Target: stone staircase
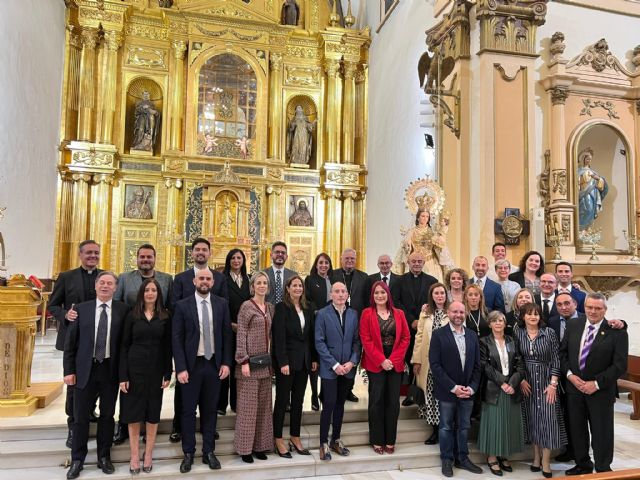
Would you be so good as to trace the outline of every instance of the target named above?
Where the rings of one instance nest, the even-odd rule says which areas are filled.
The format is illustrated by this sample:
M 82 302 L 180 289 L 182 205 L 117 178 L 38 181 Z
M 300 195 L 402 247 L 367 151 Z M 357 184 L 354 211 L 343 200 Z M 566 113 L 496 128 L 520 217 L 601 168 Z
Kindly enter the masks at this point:
M 318 457 L 319 412 L 304 412 L 301 438 L 304 446 L 311 450 L 312 456 L 303 456 L 292 453 L 293 459 L 285 459 L 271 453 L 267 461 L 256 460 L 253 464 L 244 464 L 234 451 L 233 442 L 235 415 L 231 414 L 218 418 L 218 430 L 221 438 L 216 442 L 216 453 L 222 464 L 222 470 L 213 471 L 201 463 L 201 459 L 197 456 L 192 471 L 182 476 L 179 472 L 179 465 L 182 454 L 180 444 L 172 444 L 167 440 L 171 427 L 169 419 L 161 421 L 157 443 L 154 452 L 154 468 L 150 474 L 141 474 L 143 478 L 222 478 L 234 480 L 290 479 L 304 477 L 430 467 L 440 465 L 438 446 L 427 446 L 422 443 L 430 433 L 422 420 L 417 419 L 415 407 L 401 408 L 395 454 L 376 455 L 368 445 L 367 411 L 364 404 L 345 412 L 342 436 L 344 442 L 351 450 L 350 457 L 340 457 L 335 454 L 330 462 L 320 461 Z M 60 479 L 66 475 L 65 466 L 70 458 L 70 451 L 64 445 L 67 432 L 65 423 L 53 426 L 0 427 L 0 480 L 37 480 Z M 123 479 L 132 477 L 129 471 L 129 443 L 113 447 L 111 454 L 117 472 L 107 478 L 96 466 L 96 446 L 93 438 L 89 444 L 89 451 L 84 469 L 80 478 Z M 91 425 L 91 435 L 95 434 L 95 425 Z M 197 445 L 197 455 L 201 447 Z M 285 439 L 288 433 L 285 428 Z

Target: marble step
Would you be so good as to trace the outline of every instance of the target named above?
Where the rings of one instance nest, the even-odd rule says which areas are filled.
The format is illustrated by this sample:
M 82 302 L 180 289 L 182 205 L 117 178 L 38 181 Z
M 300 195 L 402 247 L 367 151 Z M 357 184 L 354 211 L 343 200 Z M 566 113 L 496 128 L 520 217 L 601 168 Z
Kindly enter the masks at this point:
M 44 467 L 62 465 L 69 457 L 70 451 L 64 444 L 64 438 L 45 438 L 36 436 L 36 432 L 32 432 L 32 439 L 28 440 L 0 441 L 0 469 L 22 468 L 25 464 L 35 467 Z M 397 444 L 422 443 L 429 433 L 423 420 L 417 419 L 403 419 L 398 421 L 398 431 Z M 341 437 L 347 446 L 366 446 L 369 442 L 369 429 L 367 421 L 344 423 Z M 181 444 L 169 443 L 167 434 L 160 434 L 154 450 L 154 459 L 178 459 L 182 457 Z M 230 429 L 219 430 L 220 438 L 216 443 L 216 454 L 221 455 L 232 455 L 236 453 L 233 445 L 234 431 Z M 303 425 L 301 432 L 301 439 L 304 446 L 310 449 L 317 448 L 319 443 L 319 429 L 317 425 Z M 112 447 L 111 455 L 113 462 L 129 462 L 129 442 L 123 444 Z M 96 462 L 96 440 L 90 439 L 88 447 L 87 463 L 92 464 Z M 196 451 L 200 451 L 200 435 L 196 436 L 198 443 Z M 285 427 L 284 436 L 288 438 L 288 431 Z M 145 448 L 141 442 L 141 448 Z
M 437 446 L 424 446 L 421 441 L 419 444 L 403 444 L 398 446 L 394 454 L 377 455 L 367 446 L 358 446 L 351 448 L 351 455 L 347 457 L 340 457 L 334 454 L 332 461 L 320 461 L 317 448 L 311 451 L 312 455 L 308 456 L 293 455 L 293 459 L 284 459 L 271 454 L 266 461 L 255 460 L 254 464 L 245 464 L 237 455 L 222 455 L 218 456 L 223 468 L 218 471 L 211 471 L 207 466 L 202 464 L 200 457 L 196 457 L 192 470 L 187 474 L 179 474 L 179 460 L 154 460 L 154 468 L 150 474 L 141 474 L 142 478 L 165 479 L 180 479 L 223 478 L 227 480 L 265 480 L 288 479 L 330 475 L 339 475 L 383 471 L 393 471 L 420 468 L 436 467 L 440 465 L 439 450 Z M 24 466 L 20 469 L 11 470 L 11 475 L 6 477 L 7 471 L 0 472 L 0 478 L 9 478 L 13 480 L 58 480 L 65 477 L 66 470 L 61 467 L 51 466 L 46 467 Z M 109 480 L 116 480 L 136 478 L 131 476 L 128 463 L 115 463 L 116 472 L 109 476 Z M 80 479 L 105 479 L 104 474 L 93 465 L 88 464 L 80 475 Z M 478 452 L 472 452 L 471 459 L 480 463 L 484 457 Z

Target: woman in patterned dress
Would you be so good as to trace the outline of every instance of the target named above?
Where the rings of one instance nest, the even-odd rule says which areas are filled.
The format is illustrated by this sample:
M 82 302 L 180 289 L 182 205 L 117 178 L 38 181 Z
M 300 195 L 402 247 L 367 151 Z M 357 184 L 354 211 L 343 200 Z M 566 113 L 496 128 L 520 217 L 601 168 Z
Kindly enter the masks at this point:
M 270 366 L 250 367 L 250 357 L 267 354 L 269 350 L 273 306 L 265 301 L 269 288 L 269 279 L 266 273 L 258 272 L 251 278 L 250 289 L 253 297 L 241 305 L 237 320 L 237 342 L 235 358 L 237 363 L 235 371 L 237 382 L 237 412 L 235 428 L 234 447 L 245 463 L 253 463 L 253 456 L 260 460 L 267 460 L 266 452 L 273 450 L 274 440 L 273 434 L 271 370 Z
M 560 448 L 567 443 L 567 439 L 560 400 L 557 392 L 558 378 L 560 374 L 559 341 L 554 331 L 546 326 L 541 314 L 541 307 L 533 303 L 527 303 L 520 308 L 518 327 L 515 331 L 521 353 L 525 362 L 525 378 L 521 383 L 521 390 L 525 398 L 524 404 L 525 428 L 527 443 L 534 444 L 534 459 L 530 469 L 534 472 L 541 471 L 547 479 L 552 476 L 550 465 L 551 450 Z
M 432 332 L 450 322 L 446 314 L 448 306 L 447 292 L 444 283 L 435 283 L 430 287 L 427 304 L 420 314 L 411 361 L 413 367 L 417 385 L 425 392 L 425 405 L 419 406 L 419 417 L 425 419 L 426 423 L 434 428 L 431 435 L 424 443 L 430 445 L 438 443 L 439 405 L 433 394 L 433 378 L 429 366 L 429 349 Z

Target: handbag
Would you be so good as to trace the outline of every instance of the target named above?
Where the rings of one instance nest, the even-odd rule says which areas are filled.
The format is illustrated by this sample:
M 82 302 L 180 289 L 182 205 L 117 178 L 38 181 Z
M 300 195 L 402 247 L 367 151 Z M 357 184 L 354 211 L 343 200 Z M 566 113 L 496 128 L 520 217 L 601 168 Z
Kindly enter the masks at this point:
M 410 381 L 409 382 L 410 376 L 409 367 L 406 362 L 404 365 L 404 369 L 402 375 L 401 381 L 401 385 L 409 385 Z
M 416 380 L 414 377 L 414 382 L 408 387 L 407 398 L 410 399 L 419 406 L 422 406 L 426 404 L 425 394 L 423 390 L 416 384 Z
M 251 369 L 260 369 L 271 366 L 271 355 L 267 353 L 268 354 L 264 354 L 252 356 L 249 357 L 249 364 Z

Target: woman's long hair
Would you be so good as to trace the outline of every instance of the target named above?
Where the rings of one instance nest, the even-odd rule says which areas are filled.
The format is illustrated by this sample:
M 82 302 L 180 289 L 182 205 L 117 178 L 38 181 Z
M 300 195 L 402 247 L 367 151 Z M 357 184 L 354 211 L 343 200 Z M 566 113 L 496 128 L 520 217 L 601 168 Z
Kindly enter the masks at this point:
M 310 275 L 313 276 L 318 276 L 317 266 L 318 262 L 321 258 L 325 258 L 328 262 L 329 264 L 329 268 L 327 272 L 328 277 L 332 277 L 331 276 L 333 272 L 332 261 L 328 254 L 327 254 L 323 252 L 317 255 L 310 270 Z
M 135 318 L 142 319 L 146 319 L 144 312 L 145 312 L 145 306 L 144 295 L 147 285 L 152 283 L 156 286 L 157 292 L 157 296 L 154 308 L 154 313 L 161 319 L 166 319 L 170 316 L 164 306 L 162 291 L 160 285 L 155 278 L 150 278 L 143 281 L 137 295 L 136 301 L 132 311 Z
M 428 304 L 428 314 L 432 315 L 436 313 L 437 308 L 435 302 L 433 298 L 433 293 L 436 288 L 441 287 L 445 290 L 445 303 L 443 309 L 445 312 L 448 309 L 449 303 L 446 286 L 442 283 L 439 282 L 434 284 L 429 288 L 427 306 Z
M 230 250 L 227 255 L 225 260 L 225 264 L 223 272 L 225 275 L 229 276 L 231 271 L 231 264 L 230 266 L 231 259 L 236 253 L 240 253 L 242 257 L 243 261 L 240 271 L 243 278 L 247 276 L 246 258 L 244 253 L 241 249 L 235 248 Z
M 283 301 L 286 305 L 290 307 L 294 307 L 293 301 L 289 292 L 289 289 L 293 281 L 297 279 L 301 282 L 302 286 L 302 295 L 300 299 L 300 305 L 302 309 L 307 309 L 307 303 L 305 294 L 304 283 L 303 279 L 298 275 L 293 275 L 285 281 L 284 290 Z
M 467 314 L 472 311 L 468 303 L 467 297 L 467 293 L 471 290 L 475 290 L 480 293 L 480 297 L 479 310 L 481 315 L 486 316 L 487 312 L 483 291 L 477 284 L 471 284 L 466 287 L 464 291 L 464 303 Z
M 371 288 L 370 297 L 370 307 L 376 310 L 376 304 L 374 298 L 374 292 L 378 286 L 382 287 L 387 294 L 387 300 L 386 305 L 389 312 L 392 312 L 394 307 L 392 298 L 390 290 L 387 284 L 384 281 L 380 280 L 374 283 Z

